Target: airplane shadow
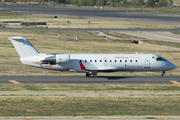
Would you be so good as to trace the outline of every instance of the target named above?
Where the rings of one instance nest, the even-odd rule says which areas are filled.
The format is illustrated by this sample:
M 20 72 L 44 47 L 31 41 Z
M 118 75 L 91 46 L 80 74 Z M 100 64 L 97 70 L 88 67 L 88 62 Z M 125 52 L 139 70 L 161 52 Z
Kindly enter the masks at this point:
M 96 78 L 106 78 L 108 80 L 119 80 L 129 78 L 133 78 L 133 76 L 130 77 L 126 76 L 128 77 L 124 76 L 96 76 Z

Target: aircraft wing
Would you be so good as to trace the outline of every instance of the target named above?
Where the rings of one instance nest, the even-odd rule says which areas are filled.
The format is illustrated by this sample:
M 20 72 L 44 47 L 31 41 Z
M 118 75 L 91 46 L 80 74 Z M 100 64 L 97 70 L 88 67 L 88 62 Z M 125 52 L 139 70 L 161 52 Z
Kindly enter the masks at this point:
M 91 72 L 111 72 L 116 71 L 116 69 L 112 67 L 104 67 L 98 68 L 96 67 L 92 68 L 94 67 L 90 68 L 86 68 L 82 63 L 80 59 L 79 64 L 81 68 L 81 70 L 83 70 Z

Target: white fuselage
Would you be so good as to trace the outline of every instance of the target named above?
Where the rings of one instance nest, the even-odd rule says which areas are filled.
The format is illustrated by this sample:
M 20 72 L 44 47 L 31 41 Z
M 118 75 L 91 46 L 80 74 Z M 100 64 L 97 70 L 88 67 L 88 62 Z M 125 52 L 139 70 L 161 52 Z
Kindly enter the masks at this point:
M 20 57 L 21 62 L 24 64 L 36 67 L 53 70 L 64 71 L 86 72 L 86 77 L 93 77 L 99 72 L 106 72 L 125 71 L 162 71 L 162 78 L 164 75 L 165 71 L 177 68 L 175 65 L 166 60 L 160 56 L 153 54 L 54 54 L 50 55 L 44 54 L 40 54 L 30 42 L 25 38 L 21 36 L 14 36 L 16 37 L 11 37 L 9 38 L 17 51 Z
M 54 55 L 45 55 L 41 54 L 38 56 L 22 58 L 21 59 L 22 63 L 28 65 L 30 65 L 36 67 L 54 70 L 63 71 L 67 71 L 86 72 L 88 70 L 97 72 L 106 72 L 125 71 L 165 71 L 173 69 L 177 68 L 176 67 L 176 66 L 170 62 L 166 60 L 156 60 L 159 58 L 163 58 L 159 56 L 154 54 L 69 54 L 70 58 L 70 61 L 66 63 L 60 64 L 40 64 L 40 61 L 45 59 L 46 57 L 50 57 Z M 81 61 L 84 66 L 87 70 L 84 70 L 82 70 L 80 66 L 79 61 Z

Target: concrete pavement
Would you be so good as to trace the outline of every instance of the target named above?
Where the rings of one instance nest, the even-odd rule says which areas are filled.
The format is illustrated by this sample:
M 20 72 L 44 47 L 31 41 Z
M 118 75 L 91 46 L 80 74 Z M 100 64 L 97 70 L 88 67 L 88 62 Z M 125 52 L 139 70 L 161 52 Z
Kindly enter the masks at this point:
M 160 32 L 152 31 L 143 31 L 143 29 L 141 33 L 141 30 L 137 31 L 129 31 L 123 30 L 125 31 L 119 31 L 117 30 L 118 33 L 121 33 L 131 35 L 138 37 L 145 38 L 149 40 L 157 40 L 162 41 L 175 42 L 180 43 L 180 35 L 177 35 L 167 31 Z
M 51 6 L 39 6 L 15 5 L 0 5 L 0 9 L 3 10 L 12 10 L 10 11 L 14 13 L 33 14 L 38 14 L 47 16 L 47 15 L 63 17 L 82 17 L 92 19 L 102 19 L 106 20 L 125 21 L 143 23 L 163 24 L 168 25 L 176 25 L 176 26 L 180 24 L 179 22 L 180 20 L 180 15 L 178 14 L 171 14 L 157 13 L 159 14 L 153 13 L 143 13 L 142 11 L 137 12 L 133 11 L 132 12 L 113 10 L 108 10 L 89 8 L 79 7 Z
M 93 78 L 88 78 L 84 76 L 0 76 L 0 84 L 176 84 L 176 83 L 180 84 L 180 76 L 167 76 L 163 77 L 157 76 L 97 76 Z M 176 81 L 177 82 L 172 82 L 172 81 Z

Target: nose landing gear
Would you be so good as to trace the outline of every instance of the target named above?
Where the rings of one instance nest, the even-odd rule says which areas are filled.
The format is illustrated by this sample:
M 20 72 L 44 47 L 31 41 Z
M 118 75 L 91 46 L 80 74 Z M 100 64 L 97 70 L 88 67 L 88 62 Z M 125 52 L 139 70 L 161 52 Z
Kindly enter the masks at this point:
M 165 73 L 165 71 L 162 71 L 162 73 L 161 77 L 164 77 Z

